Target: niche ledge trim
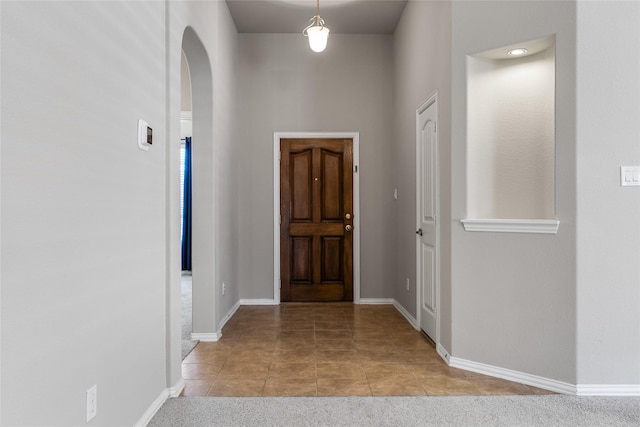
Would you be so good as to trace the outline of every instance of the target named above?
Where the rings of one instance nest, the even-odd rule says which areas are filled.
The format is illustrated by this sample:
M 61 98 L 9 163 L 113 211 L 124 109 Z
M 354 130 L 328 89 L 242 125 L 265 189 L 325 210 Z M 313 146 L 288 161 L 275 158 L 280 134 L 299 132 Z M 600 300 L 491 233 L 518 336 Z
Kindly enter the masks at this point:
M 527 219 L 462 219 L 461 221 L 466 232 L 492 232 L 515 233 L 544 234 L 557 234 L 559 226 L 559 220 Z

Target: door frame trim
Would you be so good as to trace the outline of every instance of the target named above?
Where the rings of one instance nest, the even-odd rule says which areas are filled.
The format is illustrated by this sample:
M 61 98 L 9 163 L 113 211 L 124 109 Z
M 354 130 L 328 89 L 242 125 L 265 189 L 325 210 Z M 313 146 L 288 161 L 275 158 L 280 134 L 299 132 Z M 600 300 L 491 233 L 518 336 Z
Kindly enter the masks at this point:
M 280 305 L 280 140 L 289 138 L 302 139 L 348 138 L 353 140 L 353 164 L 354 168 L 353 177 L 353 274 L 353 304 L 360 304 L 360 205 L 359 182 L 359 161 L 359 132 L 286 132 L 276 131 L 273 137 L 273 174 L 274 196 L 273 231 L 274 257 L 273 262 L 274 272 L 273 289 L 274 305 Z
M 436 337 L 432 337 L 437 347 L 440 342 L 440 320 L 441 313 L 440 294 L 441 290 L 440 275 L 440 241 L 441 237 L 440 222 L 440 147 L 439 132 L 436 127 L 435 137 L 436 139 L 436 171 L 435 175 L 436 179 L 436 191 L 437 205 L 435 214 L 436 220 L 436 233 L 435 260 L 436 270 L 435 279 L 436 319 Z M 436 114 L 436 124 L 439 117 L 438 91 L 436 89 L 416 110 L 416 138 L 415 142 L 416 166 L 416 230 L 420 228 L 421 221 L 420 218 L 421 212 L 420 203 L 422 200 L 422 185 L 420 173 L 421 169 L 420 144 L 420 139 L 421 131 L 419 122 L 421 113 L 428 109 L 431 105 L 435 104 Z M 422 330 L 421 316 L 422 306 L 422 276 L 420 271 L 421 255 L 421 238 L 416 233 L 416 317 L 418 329 Z

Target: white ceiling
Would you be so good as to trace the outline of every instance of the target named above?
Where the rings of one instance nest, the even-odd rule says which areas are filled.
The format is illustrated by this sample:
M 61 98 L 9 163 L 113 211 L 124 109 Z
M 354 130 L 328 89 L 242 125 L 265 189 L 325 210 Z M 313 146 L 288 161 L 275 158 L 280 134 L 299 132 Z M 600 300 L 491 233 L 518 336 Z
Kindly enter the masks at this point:
M 316 0 L 226 0 L 228 6 L 237 28 L 240 33 L 300 33 L 308 25 L 309 21 L 316 13 Z M 391 34 L 394 30 L 406 4 L 406 0 L 320 0 L 320 14 L 332 34 Z

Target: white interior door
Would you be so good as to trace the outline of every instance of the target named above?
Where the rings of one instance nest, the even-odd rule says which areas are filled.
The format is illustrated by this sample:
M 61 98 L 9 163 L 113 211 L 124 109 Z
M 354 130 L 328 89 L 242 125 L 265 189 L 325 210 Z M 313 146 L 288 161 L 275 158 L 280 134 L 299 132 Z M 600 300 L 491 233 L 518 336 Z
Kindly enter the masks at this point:
M 438 218 L 439 211 L 438 168 L 437 111 L 437 92 L 417 109 L 417 133 L 416 137 L 417 181 L 417 275 L 420 327 L 434 342 L 438 342 L 439 273 L 438 268 L 439 261 L 438 246 L 439 235 Z

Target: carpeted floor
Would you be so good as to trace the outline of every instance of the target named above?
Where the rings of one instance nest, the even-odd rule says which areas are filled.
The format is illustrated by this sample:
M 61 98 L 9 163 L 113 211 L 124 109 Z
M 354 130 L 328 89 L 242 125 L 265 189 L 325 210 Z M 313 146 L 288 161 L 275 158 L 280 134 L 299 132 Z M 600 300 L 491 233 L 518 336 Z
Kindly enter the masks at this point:
M 316 398 L 294 397 L 259 398 L 214 398 L 198 397 L 169 399 L 149 423 L 149 427 L 166 426 L 176 427 L 185 426 L 405 426 L 611 426 L 640 426 L 640 397 L 581 397 L 561 395 L 545 395 L 540 396 L 489 396 L 367 397 L 328 397 Z
M 190 337 L 192 330 L 192 278 L 190 274 L 183 274 L 181 278 L 182 302 L 182 361 L 187 356 L 199 341 L 192 341 Z

